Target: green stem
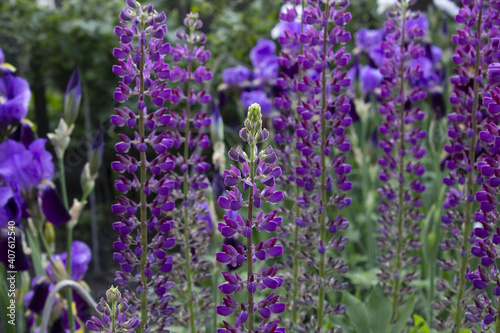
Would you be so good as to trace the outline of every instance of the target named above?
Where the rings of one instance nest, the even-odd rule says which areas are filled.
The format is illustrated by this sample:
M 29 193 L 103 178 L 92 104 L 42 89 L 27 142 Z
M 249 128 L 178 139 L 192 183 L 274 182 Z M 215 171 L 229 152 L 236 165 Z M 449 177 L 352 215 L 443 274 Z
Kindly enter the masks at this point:
M 112 303 L 112 314 L 111 318 L 112 322 L 112 329 L 111 333 L 115 333 L 116 331 L 116 303 L 114 300 Z
M 185 253 L 186 267 L 188 300 L 189 316 L 189 322 L 191 333 L 196 333 L 195 318 L 194 306 L 192 290 L 192 273 L 189 242 L 190 238 L 189 215 L 188 207 L 186 205 L 183 210 L 184 220 L 184 231 Z M 189 156 L 190 119 L 190 103 L 187 103 L 186 108 L 186 123 L 184 137 L 185 137 L 184 148 L 184 163 L 188 164 Z M 184 200 L 188 200 L 189 189 L 188 176 L 189 168 L 187 168 L 183 175 L 183 188 Z M 187 70 L 187 95 L 189 96 L 191 89 L 191 63 L 189 63 Z M 192 40 L 193 32 L 191 29 L 189 43 L 190 54 L 192 51 Z
M 62 156 L 58 158 L 58 163 L 60 175 L 60 183 L 62 198 L 65 208 L 67 209 L 69 208 L 69 204 L 67 190 L 64 161 L 64 152 L 62 152 Z
M 247 286 L 250 282 L 250 279 L 253 274 L 253 250 L 252 233 L 247 239 L 247 258 L 246 256 L 247 264 Z M 248 296 L 249 332 L 254 332 L 254 301 L 252 292 L 248 291 Z M 256 141 L 254 136 L 250 145 L 251 152 L 250 155 L 250 171 L 251 183 L 254 184 L 254 170 L 255 148 L 255 143 Z M 249 190 L 248 209 L 248 213 L 247 217 L 250 222 L 250 225 L 253 226 L 253 186 L 250 186 Z
M 67 275 L 68 279 L 71 279 L 72 270 L 71 267 L 71 253 L 73 237 L 73 227 L 70 223 L 66 227 L 66 242 L 67 258 L 66 267 Z M 65 290 L 68 307 L 68 319 L 71 333 L 74 333 L 76 329 L 75 330 L 75 325 L 73 309 L 73 301 L 72 288 L 68 286 Z
M 473 200 L 470 201 L 469 198 L 472 194 L 474 182 L 473 178 L 474 172 L 472 169 L 468 174 L 465 191 L 466 199 L 465 219 L 463 233 L 463 241 L 461 250 L 464 251 L 464 256 L 462 257 L 459 274 L 459 284 L 454 317 L 455 329 L 456 332 L 460 331 L 462 322 L 462 312 L 463 308 L 462 303 L 464 297 L 466 280 L 465 275 L 467 269 L 470 249 L 469 237 L 471 232 L 472 224 L 472 208 Z M 471 140 L 468 159 L 471 166 L 474 167 L 475 161 L 475 149 L 477 137 L 477 123 L 475 115 L 478 109 L 479 101 L 479 82 L 475 79 L 474 82 L 474 98 L 471 117 L 473 133 Z M 477 23 L 477 30 L 478 42 L 476 46 L 476 59 L 474 77 L 477 78 L 480 70 L 481 42 L 482 8 L 479 9 Z
M 45 271 L 42 266 L 42 262 L 40 242 L 39 242 L 37 233 L 36 231 L 34 236 L 31 231 L 27 227 L 26 233 L 28 244 L 31 250 L 32 264 L 33 262 L 34 269 L 36 276 L 45 275 Z
M 141 295 L 141 315 L 140 332 L 144 333 L 146 330 L 148 322 L 148 279 L 144 273 L 147 265 L 148 244 L 147 235 L 147 208 L 146 195 L 144 190 L 147 179 L 146 152 L 141 152 L 140 155 L 140 228 L 142 251 L 140 266 L 141 280 L 143 288 Z M 144 46 L 141 42 L 140 80 L 139 96 L 144 96 L 145 85 L 144 84 L 144 71 L 145 63 Z M 145 119 L 143 110 L 139 110 L 139 136 L 142 141 L 145 137 Z M 144 30 L 144 17 L 141 17 L 141 30 Z
M 298 306 L 297 302 L 298 292 L 298 282 L 299 262 L 297 254 L 299 250 L 299 243 L 298 239 L 299 235 L 299 226 L 295 225 L 294 239 L 293 260 L 293 289 L 292 296 L 293 294 L 292 307 L 292 319 L 293 323 L 297 323 L 298 319 Z M 303 76 L 303 72 L 301 67 L 299 64 L 298 82 L 302 81 Z M 300 195 L 301 191 L 300 187 L 297 185 L 295 185 L 295 199 Z M 295 217 L 298 217 L 300 213 L 300 210 L 297 204 L 295 204 Z M 302 93 L 298 90 L 298 106 L 300 106 L 302 97 Z M 299 122 L 301 117 L 296 111 L 295 116 L 295 121 Z M 302 16 L 301 23 L 301 34 L 304 29 L 304 20 Z M 303 54 L 303 44 L 301 41 L 299 54 Z M 301 3 L 303 9 L 305 0 L 302 0 Z
M 406 18 L 407 6 L 403 1 L 402 6 L 402 29 L 400 51 L 401 61 L 399 70 L 400 88 L 401 103 L 400 108 L 400 142 L 399 152 L 400 156 L 399 167 L 399 187 L 398 214 L 397 235 L 396 256 L 395 279 L 393 288 L 392 311 L 391 324 L 397 319 L 397 315 L 400 297 L 399 292 L 401 281 L 402 258 L 403 238 L 404 210 L 404 184 L 403 180 L 404 168 L 404 155 L 401 154 L 405 151 L 405 88 L 404 90 L 405 78 L 404 76 L 405 72 L 404 62 L 405 48 Z
M 326 67 L 322 71 L 322 96 L 321 119 L 321 146 L 320 150 L 321 158 L 321 198 L 322 212 L 320 218 L 320 238 L 322 243 L 326 245 L 326 222 L 327 204 L 326 181 L 326 157 L 324 152 L 326 147 L 326 120 L 324 116 L 327 108 L 326 76 Z M 319 272 L 321 283 L 320 282 L 317 314 L 318 324 L 318 328 L 322 328 L 324 317 L 324 306 L 326 283 L 326 257 L 324 252 L 320 254 L 320 263 Z M 328 21 L 327 21 L 324 28 L 323 35 L 323 53 L 326 62 L 328 41 Z M 328 18 L 329 12 L 329 1 L 327 1 L 325 5 L 325 12 Z

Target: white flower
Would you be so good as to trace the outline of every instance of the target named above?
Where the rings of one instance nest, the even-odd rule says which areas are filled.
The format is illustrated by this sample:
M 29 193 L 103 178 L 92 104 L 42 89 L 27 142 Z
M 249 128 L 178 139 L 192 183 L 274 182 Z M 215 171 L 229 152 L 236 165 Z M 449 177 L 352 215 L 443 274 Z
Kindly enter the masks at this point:
M 449 0 L 434 0 L 434 5 L 449 15 L 453 17 L 455 17 L 458 13 L 459 12 L 459 8 L 453 1 Z

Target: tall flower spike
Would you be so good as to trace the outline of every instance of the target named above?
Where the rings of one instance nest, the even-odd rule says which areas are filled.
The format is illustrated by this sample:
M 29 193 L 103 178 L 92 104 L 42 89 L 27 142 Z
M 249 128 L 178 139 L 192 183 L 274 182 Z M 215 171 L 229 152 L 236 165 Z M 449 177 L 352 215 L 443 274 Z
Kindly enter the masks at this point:
M 378 207 L 381 236 L 378 243 L 383 253 L 378 257 L 381 267 L 379 278 L 386 293 L 391 296 L 392 308 L 391 324 L 398 319 L 398 309 L 405 300 L 404 295 L 411 294 L 414 290 L 410 283 L 419 277 L 418 273 L 410 267 L 420 264 L 421 259 L 416 255 L 421 245 L 418 239 L 420 228 L 418 223 L 424 216 L 419 209 L 423 204 L 420 194 L 426 189 L 419 179 L 426 170 L 419 160 L 427 153 L 421 142 L 426 136 L 426 132 L 419 127 L 418 122 L 424 118 L 425 112 L 416 104 L 427 96 L 421 87 L 407 87 L 406 83 L 423 74 L 419 66 L 413 66 L 411 61 L 424 56 L 424 50 L 420 47 L 419 40 L 424 36 L 424 32 L 417 24 L 407 25 L 408 19 L 418 17 L 419 13 L 412 13 L 407 1 L 400 0 L 388 14 L 385 24 L 386 37 L 382 44 L 385 58 L 380 69 L 385 78 L 381 86 L 382 103 L 378 110 L 385 118 L 378 130 L 384 137 L 379 143 L 384 153 L 378 162 L 382 169 L 379 174 L 379 179 L 383 182 L 383 186 L 377 190 L 382 200 Z
M 178 296 L 182 305 L 180 311 L 176 311 L 174 324 L 189 327 L 189 332 L 196 333 L 196 328 L 210 320 L 211 293 L 210 287 L 201 287 L 202 282 L 210 278 L 211 263 L 202 257 L 207 253 L 207 245 L 210 241 L 206 217 L 209 213 L 206 203 L 206 192 L 210 184 L 206 175 L 210 168 L 210 164 L 206 162 L 206 156 L 201 155 L 202 151 L 210 146 L 209 134 L 211 119 L 207 113 L 201 111 L 201 106 L 211 102 L 211 95 L 201 86 L 213 77 L 204 65 L 211 55 L 204 47 L 206 36 L 198 31 L 203 25 L 197 13 L 189 13 L 184 21 L 187 31 L 179 31 L 176 36 L 180 43 L 171 52 L 173 62 L 179 64 L 172 67 L 170 73 L 170 82 L 177 83 L 178 87 L 168 86 L 163 96 L 170 106 L 171 124 L 167 125 L 164 134 L 173 139 L 173 147 L 177 152 L 166 155 L 166 160 L 157 165 L 168 165 L 168 180 L 172 185 L 171 197 L 176 203 L 173 213 L 176 229 L 175 237 L 182 250 L 175 257 L 176 264 L 175 275 L 179 277 L 177 284 Z
M 295 191 L 287 193 L 298 209 L 290 216 L 295 225 L 284 225 L 285 233 L 294 235 L 294 240 L 283 243 L 294 253 L 292 322 L 291 327 L 308 331 L 316 329 L 298 322 L 298 308 L 301 299 L 312 298 L 317 295 L 317 324 L 320 329 L 325 321 L 325 315 L 330 313 L 341 314 L 346 310 L 342 305 L 324 305 L 327 287 L 340 292 L 346 288 L 348 284 L 340 282 L 337 276 L 348 271 L 341 258 L 329 259 L 330 249 L 341 253 L 349 239 L 339 234 L 350 225 L 338 212 L 352 203 L 345 193 L 353 186 L 347 179 L 352 167 L 346 163 L 345 153 L 351 148 L 345 133 L 345 128 L 351 125 L 349 100 L 343 91 L 350 85 L 345 69 L 351 58 L 343 46 L 352 37 L 343 27 L 352 19 L 347 10 L 349 1 L 307 1 L 294 1 L 295 6 L 286 7 L 279 18 L 290 23 L 300 20 L 300 33 L 287 30 L 278 38 L 282 46 L 282 53 L 278 61 L 285 70 L 276 83 L 285 91 L 275 100 L 275 104 L 282 112 L 282 117 L 275 120 L 280 158 L 285 158 L 284 167 L 292 172 L 284 172 L 292 177 L 279 179 L 283 185 L 295 182 Z M 319 271 L 312 279 L 307 277 L 303 268 L 299 272 L 298 251 L 301 247 L 294 244 L 299 244 L 308 250 L 299 253 L 303 260 L 317 264 Z M 298 297 L 299 283 L 306 285 L 304 298 Z M 337 215 L 330 219 L 329 214 Z M 311 306 L 304 304 L 304 309 Z
M 169 235 L 174 224 L 171 214 L 175 203 L 169 199 L 170 191 L 174 186 L 167 175 L 170 168 L 167 150 L 173 147 L 174 141 L 165 133 L 159 134 L 156 127 L 175 124 L 175 120 L 169 115 L 165 114 L 166 108 L 155 109 L 163 103 L 162 96 L 168 94 L 165 89 L 166 81 L 170 74 L 169 66 L 165 62 L 165 57 L 170 51 L 170 45 L 162 43 L 167 30 L 165 14 L 156 12 L 152 5 L 142 6 L 134 0 L 127 0 L 127 6 L 120 14 L 121 24 L 115 28 L 115 33 L 120 39 L 120 47 L 112 50 L 120 65 L 113 66 L 113 72 L 122 78 L 114 94 L 114 98 L 119 102 L 137 98 L 135 106 L 136 112 L 132 111 L 132 103 L 129 107 L 116 108 L 116 114 L 111 116 L 111 122 L 120 127 L 126 126 L 134 130 L 128 135 L 119 132 L 120 141 L 115 146 L 118 158 L 110 167 L 119 174 L 115 183 L 116 190 L 124 195 L 117 198 L 117 203 L 112 206 L 112 211 L 118 215 L 118 221 L 113 224 L 113 228 L 120 234 L 118 239 L 113 245 L 115 250 L 114 259 L 120 264 L 121 270 L 116 273 L 116 283 L 123 288 L 123 296 L 128 302 L 130 315 L 140 318 L 140 332 L 168 332 L 168 327 L 171 323 L 174 308 L 169 306 L 170 292 L 174 285 L 166 274 L 172 271 L 173 263 L 172 257 L 167 255 L 167 250 L 175 245 L 175 239 Z M 138 202 L 130 198 L 139 198 Z
M 261 210 L 255 217 L 254 208 L 258 209 L 262 207 L 264 203 L 274 204 L 284 200 L 284 192 L 275 190 L 275 180 L 281 176 L 281 169 L 275 166 L 277 160 L 275 152 L 271 146 L 258 152 L 257 145 L 269 139 L 269 132 L 262 128 L 262 120 L 261 109 L 258 104 L 252 104 L 249 108 L 245 126 L 239 132 L 240 138 L 249 145 L 249 156 L 239 146 L 235 149 L 231 148 L 229 158 L 237 163 L 232 165 L 230 170 L 225 170 L 223 174 L 225 184 L 233 189 L 227 191 L 227 197 L 220 196 L 217 204 L 227 211 L 237 212 L 242 209 L 247 211 L 246 217 L 228 212 L 224 217 L 224 222 L 218 223 L 218 229 L 224 237 L 230 237 L 237 234 L 247 239 L 246 249 L 240 245 L 237 249 L 230 245 L 222 245 L 223 252 L 216 253 L 216 260 L 220 263 L 236 267 L 246 261 L 247 275 L 245 280 L 237 273 L 222 272 L 223 277 L 226 282 L 219 286 L 221 293 L 227 296 L 223 300 L 223 305 L 217 306 L 217 314 L 224 317 L 235 316 L 234 326 L 224 320 L 224 329 L 217 329 L 218 333 L 242 332 L 243 331 L 265 333 L 279 332 L 284 333 L 286 329 L 277 327 L 279 320 L 267 322 L 272 314 L 278 314 L 285 311 L 285 304 L 278 302 L 279 296 L 272 293 L 258 303 L 254 298 L 254 294 L 267 288 L 274 290 L 282 285 L 283 279 L 277 275 L 278 268 L 273 266 L 267 268 L 264 264 L 266 259 L 279 257 L 283 252 L 283 248 L 276 244 L 277 238 L 271 238 L 254 245 L 255 234 L 264 231 L 268 233 L 275 231 L 282 224 L 282 218 L 276 215 L 277 210 L 266 213 Z M 239 294 L 246 293 L 248 302 L 239 304 L 232 296 L 235 292 Z M 262 320 L 260 325 L 256 327 L 257 312 Z M 248 192 L 247 200 L 242 196 Z
M 463 26 L 451 37 L 456 46 L 452 60 L 456 65 L 455 69 L 456 75 L 449 78 L 454 90 L 449 98 L 454 110 L 448 116 L 449 125 L 448 134 L 450 142 L 443 147 L 448 154 L 444 164 L 449 172 L 442 182 L 449 187 L 443 206 L 446 212 L 441 218 L 442 226 L 448 237 L 439 245 L 442 251 L 454 250 L 460 259 L 458 263 L 445 259 L 438 261 L 438 266 L 445 271 L 455 270 L 457 273 L 454 285 L 444 291 L 444 299 L 436 304 L 434 308 L 450 311 L 449 303 L 453 305 L 449 316 L 445 316 L 445 320 L 435 320 L 434 326 L 438 329 L 459 332 L 464 325 L 469 325 L 474 320 L 464 315 L 464 304 L 470 292 L 466 282 L 466 274 L 469 270 L 470 248 L 472 234 L 474 190 L 478 175 L 475 169 L 476 159 L 480 152 L 480 145 L 478 145 L 478 134 L 483 127 L 495 114 L 488 113 L 479 96 L 486 96 L 489 90 L 485 78 L 487 69 L 497 55 L 492 43 L 498 36 L 498 18 L 499 0 L 481 0 L 471 1 L 465 0 L 455 20 Z M 497 84 L 491 80 L 491 84 Z

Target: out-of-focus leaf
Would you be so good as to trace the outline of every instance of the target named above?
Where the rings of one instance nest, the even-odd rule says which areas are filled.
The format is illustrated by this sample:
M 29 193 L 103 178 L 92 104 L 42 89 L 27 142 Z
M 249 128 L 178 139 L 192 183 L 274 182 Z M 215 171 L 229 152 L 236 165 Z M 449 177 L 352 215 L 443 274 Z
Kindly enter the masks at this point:
M 381 287 L 377 285 L 370 294 L 368 301 L 368 319 L 370 328 L 372 333 L 384 332 L 388 332 L 389 329 L 392 309 L 391 303 L 384 293 Z
M 355 328 L 357 332 L 369 332 L 369 326 L 366 308 L 362 301 L 357 298 L 349 293 L 345 292 L 343 298 L 342 303 L 346 305 L 346 314 L 349 319 L 349 321 Z
M 398 315 L 399 313 L 396 323 L 392 326 L 391 333 L 398 333 L 402 332 L 409 318 L 410 318 L 414 308 L 415 302 L 415 296 L 412 296 L 406 303 L 399 307 Z

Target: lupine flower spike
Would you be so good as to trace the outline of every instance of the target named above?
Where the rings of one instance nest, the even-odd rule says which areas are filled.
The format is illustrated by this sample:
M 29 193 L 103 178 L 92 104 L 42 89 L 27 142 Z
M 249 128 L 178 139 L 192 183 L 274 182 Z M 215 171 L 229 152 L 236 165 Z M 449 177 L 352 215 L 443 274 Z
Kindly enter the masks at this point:
M 422 68 L 410 60 L 417 60 L 425 54 L 418 41 L 425 35 L 419 24 L 407 24 L 410 18 L 418 18 L 419 13 L 412 13 L 406 0 L 400 0 L 389 13 L 385 26 L 386 37 L 382 43 L 385 59 L 380 70 L 385 77 L 381 87 L 382 102 L 379 111 L 385 118 L 378 131 L 384 136 L 379 145 L 384 151 L 378 162 L 382 169 L 379 174 L 379 179 L 383 182 L 383 186 L 377 190 L 383 201 L 378 207 L 381 236 L 378 243 L 383 253 L 377 258 L 381 265 L 380 279 L 385 292 L 391 297 L 392 305 L 391 324 L 398 320 L 398 310 L 401 304 L 406 301 L 405 296 L 415 291 L 410 282 L 418 279 L 419 275 L 412 266 L 418 265 L 421 260 L 417 255 L 421 244 L 417 239 L 420 232 L 419 222 L 424 216 L 420 211 L 423 201 L 420 195 L 426 189 L 419 179 L 426 171 L 420 160 L 427 153 L 421 142 L 426 136 L 426 132 L 419 127 L 418 122 L 424 118 L 425 114 L 417 103 L 427 96 L 420 86 L 409 88 L 405 84 L 422 75 Z
M 240 138 L 249 145 L 249 155 L 239 147 L 230 150 L 229 158 L 237 163 L 223 173 L 224 183 L 233 189 L 227 191 L 227 197 L 221 196 L 217 203 L 228 212 L 224 217 L 224 222 L 218 223 L 218 229 L 225 238 L 237 234 L 247 239 L 247 249 L 240 245 L 236 248 L 230 245 L 222 245 L 223 252 L 216 253 L 216 260 L 221 263 L 235 267 L 246 262 L 247 272 L 246 280 L 237 273 L 222 272 L 225 282 L 218 287 L 224 296 L 223 305 L 217 306 L 217 313 L 223 317 L 235 316 L 234 324 L 224 321 L 224 328 L 216 330 L 220 333 L 247 332 L 271 333 L 276 332 L 284 333 L 286 328 L 278 327 L 279 319 L 269 321 L 272 315 L 284 312 L 286 304 L 278 302 L 279 296 L 272 292 L 259 302 L 254 299 L 255 292 L 268 289 L 275 290 L 283 284 L 283 279 L 277 275 L 278 267 L 272 266 L 266 267 L 265 260 L 280 257 L 284 249 L 276 243 L 276 237 L 254 244 L 255 234 L 264 231 L 268 233 L 274 232 L 282 224 L 282 218 L 277 216 L 277 210 L 266 213 L 262 210 L 254 215 L 254 209 L 260 209 L 264 203 L 275 204 L 285 199 L 283 192 L 275 189 L 276 179 L 280 177 L 282 172 L 280 168 L 275 166 L 277 162 L 276 154 L 271 146 L 259 152 L 257 145 L 269 139 L 269 132 L 262 128 L 261 107 L 257 104 L 253 104 L 249 108 L 245 126 L 239 133 Z M 247 303 L 240 303 L 232 297 L 234 293 L 247 294 Z M 244 217 L 240 214 L 230 214 L 229 211 L 237 212 L 243 209 L 246 210 L 248 216 Z M 256 326 L 257 315 L 262 321 Z M 248 193 L 246 200 L 243 196 Z
M 437 283 L 444 295 L 443 299 L 435 304 L 435 308 L 451 313 L 442 320 L 435 320 L 434 325 L 438 330 L 452 329 L 452 332 L 459 332 L 464 326 L 468 326 L 475 321 L 472 317 L 465 315 L 465 305 L 471 293 L 467 285 L 466 273 L 470 270 L 469 265 L 472 236 L 474 189 L 478 174 L 475 166 L 480 150 L 478 136 L 485 123 L 491 120 L 493 114 L 487 113 L 480 97 L 487 95 L 486 72 L 489 66 L 498 55 L 489 39 L 495 39 L 498 35 L 498 17 L 499 1 L 478 0 L 474 1 L 464 0 L 463 5 L 455 19 L 462 26 L 452 38 L 452 42 L 456 44 L 455 52 L 452 59 L 456 65 L 455 70 L 456 74 L 449 79 L 454 88 L 450 98 L 454 111 L 448 115 L 449 126 L 448 136 L 451 142 L 443 147 L 448 155 L 444 166 L 450 171 L 443 181 L 449 188 L 443 207 L 447 212 L 441 218 L 441 226 L 447 233 L 447 238 L 439 245 L 442 251 L 456 250 L 460 259 L 458 262 L 448 259 L 438 260 L 438 266 L 445 271 L 457 271 L 454 285 L 449 287 L 444 283 Z
M 114 258 L 120 265 L 121 269 L 117 272 L 115 281 L 123 290 L 123 297 L 127 300 L 129 313 L 140 320 L 140 332 L 168 332 L 168 327 L 171 323 L 174 308 L 169 306 L 170 296 L 169 292 L 174 286 L 167 273 L 171 272 L 173 267 L 172 257 L 167 255 L 167 250 L 175 245 L 175 239 L 169 235 L 174 224 L 171 213 L 176 203 L 169 200 L 170 191 L 174 186 L 168 175 L 174 161 L 169 161 L 167 152 L 173 145 L 173 140 L 165 133 L 159 134 L 157 127 L 175 125 L 175 119 L 166 113 L 166 108 L 155 109 L 163 104 L 163 97 L 166 93 L 164 81 L 169 78 L 170 71 L 164 57 L 171 51 L 170 45 L 162 43 L 167 29 L 164 23 L 166 19 L 165 14 L 156 12 L 152 5 L 144 6 L 133 0 L 127 0 L 127 6 L 120 14 L 121 24 L 115 28 L 115 33 L 120 39 L 120 47 L 112 50 L 120 65 L 113 66 L 113 72 L 122 79 L 114 94 L 115 100 L 122 103 L 130 99 L 137 99 L 134 113 L 130 107 L 116 108 L 116 114 L 111 117 L 111 122 L 120 127 L 126 126 L 134 130 L 130 135 L 119 133 L 120 142 L 115 145 L 117 160 L 112 163 L 112 169 L 119 174 L 115 184 L 116 191 L 123 194 L 111 208 L 119 217 L 112 227 L 121 235 L 113 245 L 115 251 Z M 139 201 L 131 200 L 132 195 L 124 196 L 129 192 L 138 197 Z M 147 105 L 151 100 L 152 106 Z
M 171 82 L 178 83 L 178 87 L 166 89 L 163 98 L 171 105 L 169 114 L 172 118 L 172 124 L 165 132 L 173 141 L 173 148 L 179 151 L 177 155 L 169 154 L 165 163 L 169 166 L 169 180 L 174 187 L 171 193 L 172 198 L 177 204 L 173 212 L 176 229 L 176 239 L 183 251 L 176 256 L 176 269 L 174 274 L 179 277 L 177 288 L 182 307 L 175 315 L 175 324 L 189 327 L 190 333 L 197 333 L 196 329 L 201 323 L 209 321 L 210 317 L 201 315 L 208 313 L 212 304 L 210 288 L 205 287 L 194 290 L 195 286 L 210 278 L 211 262 L 201 258 L 206 254 L 210 239 L 205 217 L 209 214 L 208 207 L 205 203 L 207 189 L 210 185 L 206 175 L 211 165 L 205 161 L 206 157 L 201 156 L 201 151 L 211 145 L 208 133 L 211 119 L 206 112 L 201 111 L 201 106 L 211 102 L 211 95 L 201 86 L 213 77 L 203 64 L 209 59 L 211 54 L 204 46 L 206 39 L 205 35 L 197 31 L 203 26 L 196 13 L 191 13 L 183 20 L 188 32 L 182 30 L 177 33 L 177 39 L 184 44 L 178 44 L 171 52 L 173 62 L 183 66 L 173 65 L 169 77 Z M 177 112 L 172 111 L 177 108 Z
M 349 101 L 342 91 L 350 85 L 345 69 L 351 59 L 343 46 L 352 37 L 343 27 L 352 19 L 347 10 L 349 1 L 309 1 L 305 8 L 305 1 L 294 1 L 295 6 L 287 7 L 279 18 L 290 23 L 300 20 L 300 32 L 286 30 L 279 40 L 283 47 L 278 63 L 286 69 L 276 83 L 285 90 L 274 102 L 282 112 L 282 117 L 275 120 L 276 135 L 281 161 L 293 176 L 282 177 L 280 183 L 286 184 L 295 181 L 297 191 L 289 193 L 289 197 L 295 201 L 297 209 L 292 217 L 296 225 L 294 230 L 285 225 L 285 231 L 294 235 L 295 240 L 286 246 L 294 249 L 292 327 L 309 331 L 315 328 L 302 325 L 298 319 L 298 307 L 316 294 L 318 299 L 316 316 L 310 324 L 320 328 L 325 321 L 325 314 L 333 313 L 342 314 L 346 308 L 340 305 L 325 305 L 326 288 L 341 291 L 348 286 L 337 278 L 327 278 L 331 267 L 336 274 L 344 274 L 348 270 L 341 259 L 327 260 L 327 250 L 332 249 L 339 252 L 343 250 L 348 239 L 339 234 L 350 225 L 340 214 L 330 220 L 327 216 L 333 211 L 338 211 L 350 205 L 351 200 L 345 194 L 352 186 L 347 177 L 351 169 L 344 154 L 351 148 L 344 129 L 352 124 Z M 309 279 L 304 268 L 299 272 L 299 257 L 308 263 L 315 262 L 319 267 L 318 274 Z M 306 292 L 298 298 L 299 283 L 307 285 Z M 308 251 L 301 251 L 294 243 L 305 246 Z M 329 238 L 327 231 L 336 236 Z M 294 160 L 295 148 L 298 154 Z M 298 65 L 298 73 L 293 70 Z M 335 173 L 330 174 L 330 166 Z

